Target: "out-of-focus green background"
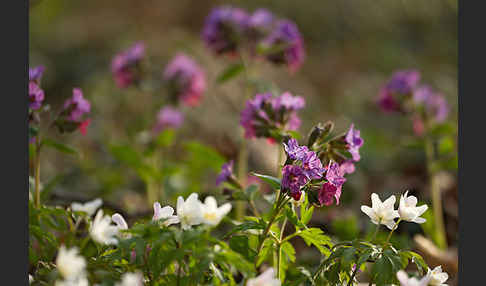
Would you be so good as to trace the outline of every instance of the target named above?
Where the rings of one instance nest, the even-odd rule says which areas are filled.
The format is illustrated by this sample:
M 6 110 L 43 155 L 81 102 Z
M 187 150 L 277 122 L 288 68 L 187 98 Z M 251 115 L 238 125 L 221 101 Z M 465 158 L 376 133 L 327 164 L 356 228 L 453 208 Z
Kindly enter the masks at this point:
M 213 84 L 218 75 L 232 61 L 214 56 L 202 43 L 200 34 L 205 17 L 213 7 L 223 4 L 239 6 L 251 12 L 263 6 L 281 17 L 294 20 L 303 35 L 307 57 L 301 69 L 292 76 L 287 70 L 259 62 L 252 67 L 252 75 L 276 84 L 279 88 L 305 97 L 308 106 L 300 113 L 303 123 L 300 130 L 304 135 L 315 123 L 333 120 L 339 132 L 344 132 L 353 121 L 365 140 L 356 172 L 349 176 L 343 190 L 342 205 L 322 209 L 314 218 L 313 223 L 344 239 L 353 237 L 357 232 L 366 233 L 370 228 L 368 220 L 359 210 L 360 204 L 370 204 L 369 196 L 374 191 L 383 198 L 409 189 L 424 202 L 430 202 L 424 152 L 413 135 L 411 122 L 402 116 L 385 114 L 375 104 L 380 87 L 396 69 L 417 68 L 422 74 L 422 81 L 444 93 L 451 107 L 450 122 L 457 122 L 457 55 L 458 51 L 457 0 L 293 1 L 289 0 L 239 1 L 87 0 L 81 1 L 42 0 L 30 2 L 30 66 L 43 65 L 47 67 L 42 82 L 48 103 L 55 109 L 70 95 L 73 87 L 81 87 L 92 104 L 92 123 L 86 136 L 78 133 L 64 136 L 52 135 L 78 148 L 82 154 L 81 158 L 67 156 L 48 150 L 42 159 L 42 182 L 47 184 L 56 178 L 52 192 L 60 197 L 71 195 L 75 198 L 91 198 L 101 196 L 107 201 L 133 212 L 149 210 L 143 198 L 145 186 L 137 174 L 114 156 L 110 145 L 136 144 L 143 136 L 142 130 L 152 127 L 157 109 L 157 95 L 147 90 L 121 90 L 116 87 L 110 74 L 110 62 L 114 54 L 126 48 L 136 41 L 144 41 L 147 48 L 147 63 L 156 74 L 161 73 L 165 65 L 176 52 L 183 51 L 195 58 L 206 70 L 209 86 L 201 105 L 195 108 L 185 108 L 186 122 L 177 136 L 176 146 L 167 151 L 178 163 L 188 165 L 183 173 L 169 169 L 163 201 L 173 205 L 177 194 L 195 191 L 202 193 L 217 193 L 222 191 L 214 186 L 214 179 L 221 162 L 237 158 L 240 130 L 238 126 L 239 114 L 244 102 L 241 83 L 237 80 L 221 85 Z M 455 165 L 444 173 L 444 210 L 449 243 L 454 246 L 457 240 L 457 179 Z M 262 139 L 250 142 L 250 170 L 274 173 L 277 149 Z M 424 232 L 418 225 L 403 224 L 397 237 L 406 246 L 411 246 L 411 234 Z M 221 157 L 194 142 L 217 149 Z

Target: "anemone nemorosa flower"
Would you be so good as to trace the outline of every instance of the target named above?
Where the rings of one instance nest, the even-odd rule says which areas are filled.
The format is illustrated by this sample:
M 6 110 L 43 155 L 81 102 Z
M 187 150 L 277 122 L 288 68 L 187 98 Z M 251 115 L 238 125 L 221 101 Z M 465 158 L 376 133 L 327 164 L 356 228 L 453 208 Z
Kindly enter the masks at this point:
M 429 285 L 434 286 L 448 286 L 448 285 L 444 283 L 447 281 L 449 277 L 447 273 L 442 271 L 442 267 L 440 266 L 436 266 L 432 271 L 429 267 L 428 270 L 427 276 L 431 277 L 430 278 Z
M 177 215 L 181 223 L 181 227 L 185 230 L 191 228 L 191 226 L 201 224 L 203 221 L 203 214 L 202 203 L 198 199 L 198 194 L 193 193 L 184 201 L 183 196 L 179 196 L 177 200 Z
M 290 195 L 294 200 L 299 201 L 302 194 L 301 189 L 309 180 L 304 171 L 300 166 L 294 165 L 285 165 L 282 170 L 282 182 L 281 180 L 282 189 L 290 191 Z
M 359 161 L 360 159 L 359 148 L 363 145 L 364 141 L 360 136 L 360 131 L 354 128 L 354 124 L 351 124 L 350 128 L 345 137 L 345 140 L 347 144 L 347 148 L 350 153 L 351 154 L 354 161 Z
M 137 42 L 132 46 L 128 49 L 117 54 L 113 59 L 111 65 L 111 69 L 116 83 L 119 88 L 125 88 L 129 86 L 135 82 L 139 80 L 139 71 L 137 71 L 138 66 L 144 56 L 145 52 L 145 45 L 141 42 Z
M 275 272 L 273 268 L 270 268 L 258 276 L 254 278 L 248 279 L 246 286 L 280 286 L 281 284 L 280 280 L 276 277 Z
M 381 89 L 378 102 L 381 108 L 385 111 L 397 111 L 402 110 L 402 102 L 405 97 L 411 95 L 414 89 L 417 85 L 420 79 L 420 73 L 415 70 L 402 70 L 394 73 L 391 78 Z
M 207 47 L 217 54 L 234 53 L 239 49 L 247 26 L 249 17 L 246 11 L 242 9 L 229 6 L 221 6 L 213 9 L 207 17 L 205 21 L 201 36 Z
M 36 82 L 30 80 L 29 85 L 29 108 L 33 110 L 36 110 L 40 108 L 44 99 L 44 91 L 40 88 Z
M 197 105 L 199 102 L 201 97 L 206 89 L 206 81 L 205 74 L 201 67 L 193 60 L 184 54 L 178 53 L 169 63 L 165 69 L 163 76 L 164 80 L 168 81 L 169 83 L 171 95 L 176 102 L 180 99 L 185 104 L 191 106 Z
M 379 197 L 375 192 L 371 196 L 372 203 L 372 207 L 365 206 L 361 206 L 361 210 L 367 215 L 368 215 L 373 223 L 378 225 L 382 224 L 386 226 L 390 229 L 393 229 L 395 223 L 394 219 L 400 216 L 398 212 L 394 208 L 394 206 L 396 199 L 393 195 L 383 202 L 379 198 Z
M 119 232 L 119 228 L 116 226 L 111 224 L 112 220 L 110 216 L 106 215 L 105 217 L 103 214 L 103 210 L 99 209 L 90 227 L 90 235 L 95 242 L 108 245 L 113 244 L 119 243 L 116 237 Z
M 84 257 L 79 254 L 79 250 L 75 247 L 68 249 L 63 245 L 60 246 L 56 261 L 56 265 L 59 272 L 65 280 L 74 280 L 85 275 L 86 261 Z
M 262 41 L 262 45 L 266 51 L 266 57 L 271 63 L 287 65 L 291 71 L 296 71 L 303 63 L 305 55 L 303 39 L 295 23 L 289 20 L 279 20 L 270 34 Z
M 127 223 L 121 214 L 117 213 L 114 213 L 111 218 L 114 223 L 115 223 L 119 230 L 126 230 L 128 229 L 128 225 Z
M 216 185 L 218 186 L 222 183 L 228 180 L 228 179 L 233 173 L 233 169 L 234 161 L 232 160 L 222 165 L 221 171 L 218 175 L 216 179 Z
M 74 202 L 71 205 L 72 212 L 73 211 L 80 211 L 85 212 L 88 216 L 92 216 L 96 211 L 103 203 L 102 199 L 101 198 L 97 198 L 97 199 L 90 201 L 87 202 L 83 204 L 82 203 Z
M 232 206 L 229 202 L 224 204 L 218 208 L 216 199 L 211 196 L 207 196 L 202 207 L 202 218 L 204 223 L 209 225 L 214 226 L 218 225 L 225 215 L 226 216 L 231 210 Z
M 166 106 L 161 109 L 160 110 L 157 115 L 157 120 L 155 125 L 153 129 L 153 132 L 157 134 L 161 132 L 162 130 L 170 128 L 176 129 L 180 127 L 183 123 L 184 119 L 184 115 L 178 110 L 169 106 Z
M 129 273 L 129 272 L 123 274 L 120 282 L 115 283 L 115 286 L 143 286 L 143 274 L 139 272 L 133 273 Z
M 408 191 L 406 191 L 405 194 L 401 195 L 399 203 L 399 207 L 398 212 L 401 219 L 407 221 L 421 224 L 427 220 L 421 217 L 420 216 L 428 209 L 428 205 L 424 205 L 417 207 L 417 198 L 414 196 L 408 196 Z
M 174 215 L 174 209 L 170 206 L 166 206 L 162 208 L 159 202 L 155 202 L 153 206 L 154 210 L 153 221 L 157 221 L 163 219 L 165 219 L 163 223 L 166 226 L 173 224 L 179 223 L 180 221 L 178 216 Z
M 401 270 L 397 272 L 397 278 L 400 282 L 400 286 L 425 286 L 429 285 L 429 282 L 431 279 L 430 275 L 427 275 L 423 277 L 423 278 L 419 280 L 415 277 L 411 277 L 409 278 L 407 273 L 405 271 Z

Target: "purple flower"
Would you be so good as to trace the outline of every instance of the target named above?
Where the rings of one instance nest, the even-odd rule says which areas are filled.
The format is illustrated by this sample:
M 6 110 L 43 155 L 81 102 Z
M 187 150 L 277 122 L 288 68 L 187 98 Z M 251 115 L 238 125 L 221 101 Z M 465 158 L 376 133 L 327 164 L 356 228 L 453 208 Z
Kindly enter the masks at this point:
M 301 192 L 301 187 L 305 185 L 309 181 L 303 170 L 300 166 L 294 165 L 287 165 L 283 167 L 282 172 L 283 174 L 281 184 L 283 190 L 290 190 L 290 194 L 296 201 L 300 200 Z
M 38 85 L 40 81 L 42 76 L 45 69 L 44 66 L 36 66 L 38 67 L 30 68 L 29 69 L 29 81 L 35 81 Z
M 158 133 L 165 129 L 169 128 L 173 128 L 175 129 L 179 128 L 182 124 L 184 120 L 184 115 L 179 111 L 178 110 L 168 106 L 167 106 L 165 107 L 164 107 L 158 112 L 157 117 L 157 122 L 153 130 L 154 133 Z
M 254 43 L 259 41 L 270 33 L 273 26 L 275 17 L 271 12 L 265 9 L 258 9 L 250 16 L 247 22 L 246 29 L 246 33 L 252 42 Z
M 233 173 L 233 169 L 234 161 L 232 160 L 224 164 L 223 165 L 221 171 L 218 175 L 217 179 L 216 180 L 216 185 L 218 186 L 222 183 L 228 180 L 228 179 Z
M 262 136 L 262 134 L 257 134 L 257 129 L 264 126 L 266 120 L 270 124 L 266 111 L 264 111 L 264 106 L 267 105 L 268 106 L 271 101 L 272 95 L 271 93 L 264 93 L 262 94 L 256 94 L 254 98 L 247 101 L 245 107 L 241 113 L 240 124 L 244 127 L 245 131 L 245 138 L 253 138 L 258 136 Z
M 340 164 L 340 168 L 341 172 L 343 175 L 348 174 L 354 173 L 355 169 L 355 168 L 354 164 L 352 160 L 346 160 Z
M 360 131 L 356 129 L 354 129 L 354 124 L 351 124 L 351 126 L 345 137 L 345 140 L 347 144 L 347 148 L 355 162 L 360 160 L 359 148 L 363 145 L 364 141 L 363 140 L 360 136 Z
M 222 7 L 214 8 L 206 18 L 202 33 L 202 37 L 207 46 L 217 54 L 232 53 L 236 52 L 239 46 L 247 25 L 249 16 L 245 10 L 228 6 L 224 6 Z
M 268 60 L 276 64 L 283 64 L 288 65 L 291 71 L 295 71 L 300 67 L 304 60 L 305 56 L 303 40 L 301 35 L 295 23 L 289 20 L 279 20 L 276 24 L 274 29 L 271 33 L 262 43 L 263 47 L 271 52 L 266 55 Z
M 29 108 L 33 110 L 36 110 L 40 108 L 44 99 L 44 92 L 38 85 L 35 81 L 30 81 L 29 84 Z
M 204 72 L 192 59 L 182 53 L 178 53 L 170 62 L 165 69 L 163 76 L 165 80 L 169 81 L 173 95 L 176 99 L 180 98 L 184 103 L 190 106 L 198 105 L 200 99 L 206 88 L 206 81 Z
M 138 81 L 140 75 L 138 69 L 139 64 L 144 56 L 145 52 L 145 46 L 142 42 L 138 42 L 125 51 L 121 52 L 114 57 L 111 64 L 111 70 L 113 74 L 118 87 L 125 88 L 129 86 L 133 83 Z
M 294 160 L 303 160 L 306 155 L 309 151 L 307 147 L 308 146 L 299 146 L 298 142 L 293 138 L 289 139 L 289 140 L 287 144 L 283 143 L 285 151 L 289 157 L 290 158 Z
M 319 191 L 318 194 L 318 198 L 319 202 L 323 205 L 328 206 L 334 203 L 335 200 L 336 204 L 337 205 L 338 205 L 341 194 L 341 187 L 337 187 L 329 182 L 325 182 Z
M 275 98 L 273 102 L 272 101 L 273 107 L 274 109 L 278 110 L 284 108 L 288 110 L 297 110 L 302 109 L 305 105 L 305 101 L 303 97 L 299 96 L 294 96 L 289 92 L 285 92 L 280 96 Z
M 378 102 L 381 108 L 385 111 L 391 112 L 392 111 L 398 111 L 402 110 L 401 103 L 404 97 L 410 95 L 413 91 L 417 85 L 420 79 L 420 73 L 415 70 L 402 70 L 394 73 L 391 78 L 385 86 L 381 89 Z
M 67 119 L 74 122 L 81 122 L 83 115 L 90 112 L 90 104 L 83 96 L 82 90 L 79 88 L 73 88 L 73 96 L 65 102 L 63 107 L 65 111 L 68 111 Z
M 326 169 L 324 168 L 323 167 L 321 162 L 317 155 L 314 151 L 308 151 L 302 160 L 302 168 L 304 173 L 309 180 L 313 179 L 317 179 L 321 178 L 323 174 Z
M 333 185 L 337 187 L 341 187 L 344 183 L 347 180 L 343 177 L 344 173 L 339 164 L 335 162 L 331 162 L 328 167 L 327 169 L 326 176 L 326 180 Z
M 427 113 L 431 116 L 438 122 L 443 122 L 446 118 L 449 111 L 449 107 L 443 95 L 436 92 L 429 86 L 421 86 L 414 91 L 413 98 L 415 103 L 419 105 L 425 105 L 425 109 Z

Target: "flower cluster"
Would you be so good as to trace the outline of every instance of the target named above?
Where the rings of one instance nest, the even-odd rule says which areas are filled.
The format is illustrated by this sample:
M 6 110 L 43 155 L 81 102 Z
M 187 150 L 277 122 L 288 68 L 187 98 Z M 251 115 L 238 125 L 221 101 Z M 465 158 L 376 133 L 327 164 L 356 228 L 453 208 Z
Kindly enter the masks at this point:
M 206 81 L 205 74 L 201 68 L 190 58 L 186 54 L 179 53 L 171 60 L 165 69 L 163 77 L 169 84 L 169 87 L 171 98 L 174 102 L 178 102 L 180 100 L 185 104 L 191 106 L 197 105 L 206 88 Z
M 145 52 L 145 45 L 141 42 L 137 42 L 132 46 L 128 49 L 117 54 L 113 59 L 111 63 L 111 70 L 114 77 L 116 83 L 119 88 L 125 88 L 139 81 L 141 76 L 140 63 L 144 56 Z
M 270 93 L 257 94 L 254 98 L 247 101 L 244 110 L 241 112 L 240 123 L 245 129 L 245 138 L 251 138 L 260 137 L 271 138 L 280 141 L 287 131 L 294 131 L 298 129 L 301 123 L 296 111 L 302 109 L 305 104 L 305 100 L 299 96 L 293 96 L 288 91 L 278 96 L 274 96 Z
M 56 260 L 56 265 L 59 272 L 64 280 L 60 280 L 56 281 L 56 286 L 72 285 L 84 286 L 88 286 L 88 281 L 86 275 L 86 261 L 84 257 L 79 254 L 79 250 L 75 247 L 68 249 L 63 245 L 61 245 Z
M 414 277 L 409 277 L 406 272 L 402 270 L 398 271 L 397 275 L 397 279 L 399 280 L 401 286 L 448 286 L 445 283 L 449 277 L 447 273 L 442 271 L 442 266 L 437 266 L 432 271 L 429 267 L 427 274 L 423 277 L 420 280 Z
M 160 133 L 163 130 L 170 128 L 176 129 L 180 127 L 182 124 L 184 120 L 184 115 L 178 110 L 169 106 L 168 106 L 161 108 L 157 115 L 157 120 L 155 125 L 153 128 L 153 132 L 156 134 Z
M 382 88 L 380 92 L 378 102 L 381 108 L 387 112 L 399 112 L 411 114 L 413 122 L 414 132 L 418 135 L 422 135 L 425 128 L 424 123 L 430 121 L 437 123 L 441 123 L 446 119 L 449 112 L 449 107 L 444 95 L 434 90 L 429 86 L 425 84 L 419 84 L 420 78 L 420 73 L 415 70 L 402 70 L 394 73 L 391 78 Z
M 291 71 L 296 71 L 301 65 L 305 57 L 303 39 L 295 23 L 287 19 L 280 19 L 276 17 L 269 11 L 265 9 L 259 9 L 250 14 L 243 9 L 228 6 L 224 6 L 213 9 L 206 19 L 202 33 L 202 37 L 208 47 L 217 54 L 235 54 L 244 48 L 249 48 L 249 53 L 253 56 L 262 56 L 272 63 L 280 65 L 281 64 L 288 66 Z M 244 47 L 246 43 L 248 47 Z
M 43 91 L 40 87 L 40 81 L 44 70 L 44 66 L 40 66 L 33 68 L 29 68 L 29 109 L 34 110 L 38 110 L 41 106 L 45 96 Z
M 79 88 L 74 88 L 72 97 L 66 100 L 63 106 L 63 108 L 56 120 L 55 123 L 61 133 L 68 132 L 72 132 L 79 129 L 82 134 L 86 134 L 86 128 L 90 123 L 90 119 L 85 116 L 90 112 L 91 108 L 90 102 L 83 97 L 83 91 Z

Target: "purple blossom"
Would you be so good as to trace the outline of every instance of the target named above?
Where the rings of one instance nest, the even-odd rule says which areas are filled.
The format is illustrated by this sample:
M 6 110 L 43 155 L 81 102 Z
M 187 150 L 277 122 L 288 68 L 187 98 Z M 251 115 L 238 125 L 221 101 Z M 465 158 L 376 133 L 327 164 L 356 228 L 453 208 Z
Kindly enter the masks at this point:
M 268 34 L 271 30 L 274 23 L 275 16 L 269 11 L 265 9 L 257 9 L 248 19 L 246 27 L 247 33 L 249 37 L 252 41 L 257 41 Z
M 35 81 L 30 81 L 29 84 L 29 108 L 33 110 L 36 110 L 40 108 L 44 99 L 44 92 L 38 85 Z
M 289 92 L 285 92 L 280 96 L 275 98 L 273 102 L 272 103 L 274 109 L 277 110 L 284 108 L 288 110 L 297 110 L 302 109 L 305 105 L 305 101 L 303 97 L 299 96 L 294 96 Z
M 221 171 L 218 175 L 217 179 L 216 180 L 216 185 L 218 186 L 222 183 L 228 180 L 228 179 L 233 173 L 233 169 L 234 161 L 232 160 L 224 164 L 223 165 Z
M 171 89 L 175 98 L 179 98 L 186 104 L 190 106 L 198 105 L 200 99 L 206 88 L 206 83 L 205 74 L 201 68 L 191 58 L 179 52 L 170 62 L 165 69 L 163 76 L 165 80 L 169 81 L 172 88 Z
M 73 95 L 70 99 L 66 100 L 63 107 L 65 111 L 69 114 L 67 116 L 67 120 L 75 122 L 81 122 L 83 115 L 90 112 L 90 108 L 91 108 L 90 104 L 83 96 L 82 90 L 79 88 L 73 88 Z
M 360 131 L 356 129 L 354 129 L 354 124 L 351 124 L 350 128 L 345 137 L 345 140 L 347 144 L 347 148 L 355 162 L 360 160 L 359 148 L 363 145 L 364 141 L 363 140 L 360 136 Z
M 269 103 L 271 101 L 272 95 L 271 93 L 264 93 L 262 94 L 256 94 L 254 98 L 247 101 L 245 107 L 241 113 L 240 124 L 244 127 L 245 131 L 245 138 L 253 138 L 257 136 L 257 129 L 264 124 L 260 121 L 270 120 L 266 113 L 263 109 L 264 105 Z
M 385 86 L 381 89 L 378 102 L 381 107 L 384 111 L 397 111 L 401 110 L 401 104 L 402 98 L 406 96 L 411 94 L 417 85 L 420 79 L 420 73 L 415 70 L 402 70 L 394 73 L 391 78 Z
M 262 44 L 267 50 L 276 50 L 267 54 L 267 59 L 272 62 L 278 64 L 285 64 L 289 67 L 291 71 L 295 71 L 300 67 L 304 60 L 305 56 L 303 39 L 295 23 L 289 20 L 280 20 L 276 23 L 275 27 L 269 36 L 263 40 Z
M 282 172 L 283 173 L 282 178 L 281 184 L 283 190 L 290 190 L 290 194 L 296 201 L 300 200 L 301 192 L 301 187 L 305 185 L 309 180 L 301 167 L 296 165 L 287 165 L 283 167 Z
M 158 133 L 165 129 L 169 128 L 173 128 L 175 129 L 179 128 L 182 124 L 184 120 L 184 115 L 179 111 L 178 110 L 168 106 L 167 106 L 165 107 L 164 107 L 158 112 L 157 117 L 157 121 L 155 126 L 153 130 L 155 132 L 153 133 Z
M 431 87 L 427 86 L 421 86 L 414 91 L 413 98 L 415 103 L 419 105 L 425 105 L 425 109 L 427 113 L 433 117 L 437 122 L 443 122 L 446 118 L 449 112 L 449 107 L 443 95 L 434 91 Z
M 239 47 L 242 36 L 246 29 L 249 17 L 246 11 L 242 9 L 229 6 L 224 6 L 222 7 L 214 8 L 206 18 L 202 33 L 202 37 L 207 46 L 217 54 L 232 53 L 236 52 Z
M 309 151 L 307 147 L 308 146 L 299 146 L 298 142 L 293 138 L 292 138 L 286 143 L 288 144 L 283 143 L 285 151 L 289 157 L 290 158 L 294 160 L 303 160 L 306 155 Z
M 325 182 L 319 191 L 318 194 L 318 198 L 319 202 L 323 205 L 328 206 L 334 203 L 335 200 L 336 204 L 338 206 L 342 190 L 342 186 L 337 187 L 329 182 Z
M 302 168 L 304 173 L 309 180 L 313 179 L 317 179 L 321 178 L 326 169 L 324 168 L 323 167 L 321 162 L 317 155 L 314 151 L 308 151 L 302 160 Z
M 352 160 L 346 160 L 340 164 L 340 168 L 341 172 L 343 175 L 348 174 L 354 173 L 355 169 L 355 166 Z
M 119 88 L 125 88 L 129 86 L 133 83 L 139 80 L 139 73 L 136 69 L 139 64 L 144 56 L 145 52 L 145 45 L 141 42 L 136 42 L 133 46 L 126 50 L 121 52 L 114 57 L 111 64 L 111 70 L 114 76 L 115 80 Z
M 337 187 L 341 187 L 344 183 L 347 180 L 343 177 L 344 173 L 339 164 L 335 162 L 331 162 L 328 167 L 327 169 L 326 176 L 326 180 L 333 185 Z
M 29 81 L 35 81 L 38 85 L 40 81 L 42 76 L 45 69 L 44 66 L 36 66 L 38 67 L 30 68 L 29 69 Z

